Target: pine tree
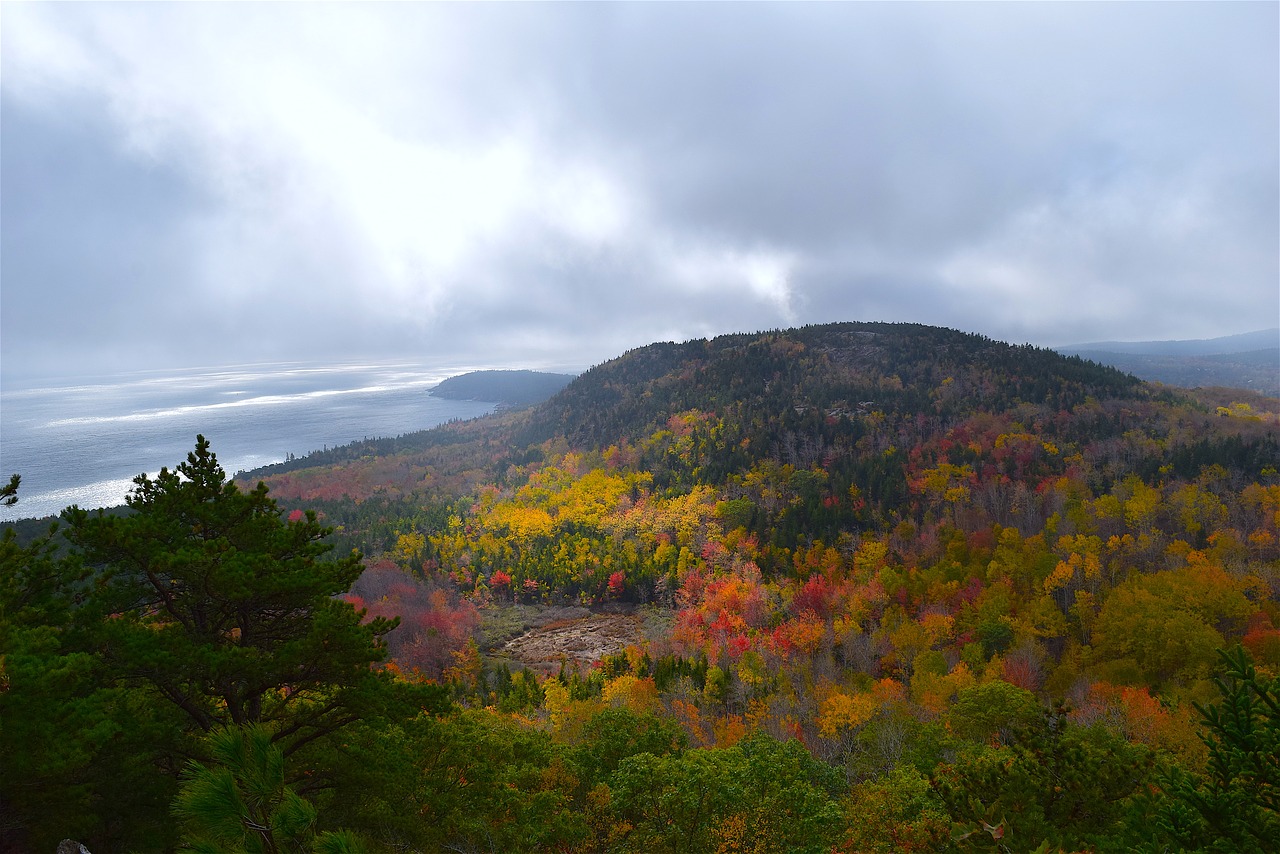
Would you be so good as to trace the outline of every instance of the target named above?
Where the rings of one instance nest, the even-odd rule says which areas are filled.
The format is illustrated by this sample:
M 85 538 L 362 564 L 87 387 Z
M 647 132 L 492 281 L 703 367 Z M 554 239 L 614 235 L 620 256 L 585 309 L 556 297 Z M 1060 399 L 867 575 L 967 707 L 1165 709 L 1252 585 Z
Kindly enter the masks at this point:
M 183 850 L 189 854 L 274 854 L 285 851 L 312 852 L 319 854 L 360 854 L 366 849 L 357 836 L 349 831 L 318 831 L 316 808 L 286 784 L 284 755 L 271 739 L 271 731 L 257 725 L 215 731 L 209 735 L 212 763 L 190 762 L 184 774 L 184 783 L 174 803 L 174 811 L 185 827 Z
M 362 689 L 377 679 L 370 666 L 384 658 L 382 638 L 395 624 L 380 618 L 362 626 L 360 614 L 338 598 L 362 572 L 358 553 L 328 561 L 320 559 L 332 548 L 322 540 L 329 533 L 310 512 L 297 521 L 285 521 L 263 485 L 245 493 L 229 480 L 203 436 L 176 471 L 164 469 L 153 479 L 141 474 L 126 503 L 132 512 L 121 516 L 69 508 L 67 537 L 97 574 L 89 608 L 82 609 L 95 650 L 118 680 L 147 687 L 158 700 L 176 707 L 203 733 L 227 725 L 268 724 L 285 754 L 362 717 Z
M 0 506 L 12 506 L 17 503 L 18 499 L 17 491 L 20 485 L 20 476 L 14 473 L 7 484 L 0 488 Z

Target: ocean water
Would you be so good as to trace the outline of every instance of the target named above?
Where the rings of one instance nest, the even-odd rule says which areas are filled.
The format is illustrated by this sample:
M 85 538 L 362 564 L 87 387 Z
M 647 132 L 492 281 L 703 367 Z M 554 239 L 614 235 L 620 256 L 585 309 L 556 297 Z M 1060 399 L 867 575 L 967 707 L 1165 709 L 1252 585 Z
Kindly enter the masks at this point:
M 13 472 L 22 476 L 18 505 L 0 509 L 0 520 L 54 515 L 73 503 L 88 509 L 122 504 L 135 476 L 177 466 L 194 447 L 196 434 L 204 434 L 228 474 L 366 438 L 394 436 L 428 428 L 455 419 L 469 419 L 493 411 L 492 403 L 435 399 L 427 391 L 445 378 L 474 368 L 447 369 L 406 363 L 325 365 L 290 363 L 195 369 L 173 372 L 153 371 L 25 384 L 8 382 L 0 391 L 0 475 L 5 483 Z

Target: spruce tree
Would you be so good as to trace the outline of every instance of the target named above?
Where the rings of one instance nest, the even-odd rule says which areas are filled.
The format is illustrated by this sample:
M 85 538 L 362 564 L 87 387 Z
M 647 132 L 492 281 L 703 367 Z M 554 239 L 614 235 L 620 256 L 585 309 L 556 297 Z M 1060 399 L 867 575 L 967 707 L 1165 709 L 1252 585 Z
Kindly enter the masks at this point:
M 1174 768 L 1165 776 L 1163 787 L 1170 798 L 1159 817 L 1159 827 L 1185 850 L 1223 852 L 1270 852 L 1280 850 L 1280 680 L 1258 672 L 1247 652 L 1240 646 L 1218 653 L 1225 666 L 1225 678 L 1214 678 L 1220 694 L 1219 702 L 1197 707 L 1205 730 L 1201 736 L 1209 751 L 1208 772 L 1200 780 Z

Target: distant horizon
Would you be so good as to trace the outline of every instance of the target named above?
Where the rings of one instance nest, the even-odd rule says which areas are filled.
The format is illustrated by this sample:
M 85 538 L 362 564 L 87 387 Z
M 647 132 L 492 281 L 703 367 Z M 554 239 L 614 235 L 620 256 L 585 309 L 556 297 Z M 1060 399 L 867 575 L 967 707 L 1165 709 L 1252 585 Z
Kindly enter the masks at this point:
M 1129 345 L 1156 345 L 1198 343 L 1207 343 L 1265 336 L 1271 336 L 1275 347 L 1280 347 L 1280 327 L 1258 329 L 1245 332 L 1204 338 L 1159 339 L 1143 340 L 1110 340 L 1079 342 L 1060 345 L 1052 349 L 1059 349 L 1067 347 L 1091 347 L 1116 344 Z
M 252 469 L 355 441 L 427 429 L 456 417 L 473 417 L 493 410 L 492 403 L 445 400 L 426 393 L 448 377 L 445 371 L 419 375 L 402 363 L 390 366 L 340 367 L 334 370 L 270 370 L 281 365 L 258 365 L 262 370 L 187 369 L 148 372 L 149 378 L 131 380 L 3 391 L 3 443 L 0 447 L 0 472 L 22 476 L 18 505 L 0 509 L 0 521 L 54 515 L 73 502 L 88 507 L 119 506 L 136 475 L 181 463 L 199 433 L 207 436 L 228 473 Z
M 198 364 L 175 364 L 165 367 L 134 368 L 90 373 L 12 374 L 0 370 L 0 383 L 19 383 L 19 390 L 25 390 L 60 379 L 71 380 L 100 379 L 104 381 L 119 380 L 126 377 L 170 376 L 176 372 L 217 372 L 235 369 L 276 368 L 293 365 L 302 369 L 313 368 L 410 367 L 436 366 L 435 362 L 415 357 L 411 354 L 388 354 L 382 357 L 370 356 L 333 359 L 288 359 Z M 1012 339 L 1000 339 L 982 332 L 955 327 L 939 326 L 1016 344 L 1029 343 L 1046 349 L 1058 351 L 1071 348 L 1096 348 L 1109 344 L 1142 345 L 1199 343 L 1266 335 L 1276 336 L 1276 346 L 1280 348 L 1280 327 L 1264 328 L 1238 333 L 1200 338 L 1107 340 L 1074 342 L 1049 345 Z M 448 378 L 473 371 L 498 370 L 529 370 L 579 375 L 602 361 L 579 365 L 567 364 L 550 364 L 545 360 L 534 362 L 517 361 L 500 363 L 455 365 L 437 365 L 439 371 L 447 371 Z M 722 335 L 755 334 L 768 329 L 752 329 L 679 338 L 660 339 L 621 349 L 601 361 L 616 358 L 628 350 L 666 341 L 680 342 L 718 337 Z M 913 321 L 871 321 L 891 323 L 913 323 Z M 864 322 L 860 321 L 829 321 L 834 322 Z

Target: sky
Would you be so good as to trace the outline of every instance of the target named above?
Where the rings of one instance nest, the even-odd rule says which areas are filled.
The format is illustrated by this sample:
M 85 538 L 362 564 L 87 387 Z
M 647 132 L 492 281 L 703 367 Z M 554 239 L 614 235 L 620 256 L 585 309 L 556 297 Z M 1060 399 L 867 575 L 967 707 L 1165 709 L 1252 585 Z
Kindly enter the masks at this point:
M 1045 347 L 1085 341 L 1206 338 L 1280 326 L 1280 3 L 877 4 L 4 4 L 0 9 L 0 379 L 291 360 L 413 359 L 439 363 L 579 370 L 651 342 L 837 321 L 917 321 Z

